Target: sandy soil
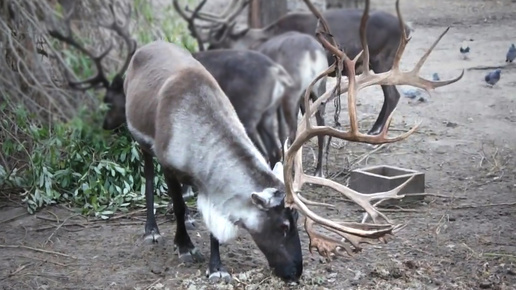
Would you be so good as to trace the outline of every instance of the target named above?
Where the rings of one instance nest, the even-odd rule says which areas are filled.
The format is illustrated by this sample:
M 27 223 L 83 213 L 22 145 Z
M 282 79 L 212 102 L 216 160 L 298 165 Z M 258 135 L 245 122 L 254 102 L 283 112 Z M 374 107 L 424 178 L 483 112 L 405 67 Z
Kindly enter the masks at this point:
M 0 289 L 264 289 L 288 287 L 308 289 L 516 289 L 516 159 L 514 155 L 516 147 L 516 64 L 504 66 L 505 54 L 511 42 L 515 42 L 516 4 L 510 1 L 428 1 L 418 0 L 402 2 L 404 17 L 416 28 L 403 60 L 403 68 L 411 68 L 424 51 L 447 26 L 453 27 L 432 54 L 422 72 L 427 78 L 437 71 L 443 80 L 458 75 L 463 67 L 467 72 L 460 82 L 440 89 L 425 103 L 412 102 L 402 97 L 391 128 L 405 130 L 418 120 L 423 120 L 420 130 L 405 141 L 386 146 L 356 164 L 361 155 L 373 150 L 371 146 L 333 141 L 330 153 L 327 177 L 341 173 L 334 179 L 346 183 L 348 169 L 379 164 L 386 164 L 423 171 L 426 175 L 426 192 L 434 194 L 415 204 L 409 204 L 386 213 L 395 221 L 409 225 L 387 244 L 367 246 L 355 258 L 339 258 L 324 264 L 316 253 L 310 256 L 306 234 L 302 231 L 305 270 L 300 285 L 288 286 L 271 276 L 262 255 L 245 233 L 231 244 L 222 246 L 222 259 L 235 278 L 231 285 L 210 284 L 204 275 L 207 264 L 181 265 L 171 245 L 175 223 L 162 214 L 158 216 L 162 232 L 169 242 L 161 248 L 146 248 L 139 244 L 144 224 L 144 215 L 141 211 L 119 216 L 111 221 L 88 220 L 61 206 L 47 208 L 30 216 L 18 205 L 5 201 L 0 202 Z M 338 204 L 338 212 L 321 208 L 320 213 L 352 220 L 360 219 L 359 207 L 342 201 L 339 195 L 324 189 L 307 187 L 306 197 Z M 368 128 L 381 107 L 381 91 L 376 87 L 361 92 L 359 108 L 362 128 Z M 503 66 L 501 80 L 493 89 L 484 86 L 483 77 L 488 70 L 475 69 L 484 66 Z M 190 234 L 205 256 L 209 255 L 208 233 L 201 223 Z M 458 50 L 462 40 L 468 40 L 472 49 L 471 60 L 461 60 Z M 393 11 L 394 1 L 374 1 L 379 8 Z M 305 150 L 305 168 L 313 170 L 311 150 Z M 326 118 L 330 123 L 333 117 L 331 105 Z M 340 120 L 347 120 L 344 112 Z

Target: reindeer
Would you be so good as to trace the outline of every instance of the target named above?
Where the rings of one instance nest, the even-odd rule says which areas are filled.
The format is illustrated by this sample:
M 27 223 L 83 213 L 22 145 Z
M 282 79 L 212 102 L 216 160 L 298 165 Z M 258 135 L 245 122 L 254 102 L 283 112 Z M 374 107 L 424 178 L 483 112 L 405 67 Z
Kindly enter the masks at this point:
M 294 31 L 290 31 L 272 37 L 252 49 L 262 53 L 268 56 L 274 61 L 284 67 L 292 77 L 294 84 L 287 89 L 282 99 L 282 108 L 278 111 L 279 135 L 282 144 L 286 139 L 288 134 L 289 140 L 293 140 L 296 134 L 297 122 L 297 116 L 301 106 L 301 100 L 304 91 L 308 86 L 311 80 L 315 78 L 318 73 L 325 70 L 328 66 L 326 52 L 319 42 L 314 38 L 306 34 Z M 196 8 L 193 14 L 189 17 L 187 12 L 181 9 L 177 0 L 173 0 L 174 6 L 179 15 L 188 23 L 188 27 L 192 35 L 198 36 L 197 28 L 193 23 L 206 1 L 202 1 Z M 323 176 L 322 170 L 322 166 L 324 143 L 324 136 L 318 136 L 318 148 L 317 163 L 315 171 L 316 176 Z M 314 100 L 325 91 L 326 79 L 324 78 L 316 85 L 310 97 Z M 324 108 L 322 105 L 316 116 L 318 126 L 324 126 L 324 119 L 322 115 Z M 198 47 L 203 48 L 203 44 L 201 41 Z M 238 10 L 245 5 L 235 7 Z M 287 129 L 283 128 L 285 122 Z
M 328 65 L 325 50 L 316 39 L 308 35 L 293 31 L 291 31 L 273 37 L 258 46 L 256 50 L 269 57 L 277 63 L 283 66 L 293 78 L 294 84 L 287 89 L 282 100 L 282 110 L 288 129 L 288 137 L 290 141 L 295 139 L 297 128 L 297 116 L 300 109 L 305 104 L 301 104 L 302 97 L 305 90 L 313 79 L 321 72 L 327 69 Z M 316 176 L 323 177 L 322 167 L 324 140 L 324 135 L 318 136 L 318 150 L 317 163 L 315 173 Z M 313 86 L 309 96 L 314 101 L 326 91 L 326 78 L 323 78 Z M 324 105 L 321 105 L 316 113 L 317 126 L 324 126 Z M 283 143 L 287 139 L 284 130 L 280 130 L 280 138 Z
M 281 155 L 281 146 L 276 128 L 278 126 L 276 113 L 280 106 L 284 92 L 293 86 L 293 80 L 284 67 L 276 63 L 266 56 L 254 51 L 222 50 L 196 52 L 192 54 L 213 76 L 217 81 L 235 109 L 239 118 L 243 124 L 249 137 L 264 156 L 268 158 L 269 164 L 273 165 L 280 161 Z
M 76 90 L 84 91 L 101 87 L 106 89 L 106 93 L 104 97 L 104 102 L 111 105 L 104 119 L 103 125 L 103 129 L 108 130 L 112 130 L 116 129 L 125 122 L 125 98 L 119 96 L 123 90 L 123 77 L 132 56 L 137 47 L 137 42 L 130 35 L 128 29 L 129 20 L 131 15 L 131 8 L 124 10 L 122 16 L 125 21 L 125 25 L 121 25 L 117 20 L 114 6 L 111 2 L 108 6 L 113 20 L 110 24 L 103 26 L 113 31 L 124 40 L 127 48 L 127 56 L 124 63 L 111 82 L 106 77 L 102 65 L 102 61 L 109 53 L 112 49 L 112 44 L 104 51 L 96 56 L 74 39 L 70 21 L 75 9 L 76 2 L 73 2 L 63 20 L 65 33 L 58 30 L 56 23 L 52 23 L 51 27 L 48 31 L 49 35 L 62 42 L 71 45 L 91 59 L 95 66 L 97 74 L 88 79 L 80 81 L 72 80 L 67 70 L 65 74 L 69 87 Z
M 142 148 L 144 159 L 145 172 L 152 173 L 152 155 L 156 156 L 162 166 L 170 195 L 173 200 L 177 226 L 175 240 L 181 260 L 202 260 L 202 256 L 192 243 L 184 225 L 185 204 L 181 192 L 181 183 L 194 185 L 199 189 L 198 207 L 210 232 L 211 248 L 209 270 L 210 277 L 228 277 L 220 260 L 219 243 L 228 242 L 236 236 L 238 227 L 246 229 L 267 259 L 275 274 L 287 280 L 297 280 L 302 272 L 302 256 L 294 212 L 284 206 L 285 190 L 278 167 L 272 170 L 248 136 L 231 103 L 211 74 L 187 50 L 163 41 L 156 41 L 140 47 L 131 59 L 124 84 L 126 96 L 126 114 L 129 131 Z M 147 221 L 146 234 L 152 241 L 161 239 L 155 220 Z M 153 188 L 148 187 L 146 193 L 148 204 L 152 205 Z
M 410 29 L 405 23 L 401 28 L 398 18 L 391 14 L 381 11 L 372 11 L 367 24 L 361 28 L 360 23 L 362 13 L 361 9 L 354 9 L 343 8 L 339 9 L 329 9 L 321 13 L 326 20 L 339 47 L 351 58 L 357 57 L 362 49 L 363 41 L 367 41 L 370 55 L 370 62 L 367 66 L 377 73 L 387 72 L 392 68 L 403 31 L 409 36 Z M 205 21 L 201 24 L 196 24 L 192 20 L 189 26 L 195 26 L 197 34 L 193 36 L 201 42 L 209 44 L 208 49 L 232 48 L 237 49 L 255 49 L 263 43 L 275 36 L 291 31 L 296 31 L 313 36 L 317 25 L 317 18 L 310 12 L 292 12 L 285 15 L 263 28 L 247 28 L 236 31 L 236 17 L 251 0 L 233 0 L 228 9 L 221 15 L 215 15 L 211 13 L 200 11 L 194 15 L 197 20 Z M 384 97 L 384 102 L 380 112 L 374 124 L 367 134 L 377 135 L 387 126 L 387 120 L 397 105 L 400 95 L 395 86 L 391 85 L 382 85 Z M 367 39 L 360 40 L 360 29 L 367 29 Z M 363 58 L 356 62 L 357 67 L 356 73 L 362 72 L 359 68 L 363 66 Z M 333 55 L 327 52 L 328 63 L 333 63 Z M 188 8 L 185 13 L 192 13 Z M 328 76 L 335 76 L 334 72 Z
M 96 57 L 73 39 L 69 26 L 69 15 L 65 20 L 67 31 L 66 35 L 54 30 L 49 31 L 50 35 L 79 49 L 91 57 L 97 66 L 97 76 L 81 82 L 69 80 L 72 87 L 88 89 L 101 85 L 108 89 L 104 101 L 110 105 L 103 125 L 104 129 L 115 129 L 127 122 L 130 133 L 142 148 L 146 189 L 147 218 L 145 229 L 144 241 L 151 243 L 163 241 L 153 211 L 153 183 L 154 175 L 152 159 L 155 155 L 163 168 L 177 221 L 175 241 L 183 261 L 202 260 L 203 256 L 194 247 L 186 231 L 187 208 L 182 195 L 179 182 L 189 185 L 195 185 L 200 191 L 198 206 L 210 231 L 211 248 L 210 261 L 208 272 L 210 279 L 229 277 L 220 260 L 219 242 L 226 242 L 235 236 L 237 227 L 243 227 L 249 231 L 266 256 L 277 275 L 286 279 L 297 279 L 302 273 L 302 259 L 294 212 L 283 206 L 284 186 L 281 180 L 282 174 L 280 169 L 271 170 L 258 150 L 250 140 L 234 108 L 220 86 L 233 93 L 233 102 L 247 103 L 248 111 L 241 112 L 244 119 L 256 118 L 254 122 L 267 120 L 258 118 L 262 112 L 277 110 L 285 87 L 292 82 L 286 70 L 258 52 L 225 50 L 197 53 L 194 57 L 179 47 L 160 41 L 144 46 L 133 54 L 134 50 L 130 50 L 124 69 L 128 66 L 127 77 L 124 81 L 120 71 L 114 81 L 122 83 L 122 91 L 106 80 L 100 63 L 107 51 Z M 129 33 L 119 33 L 125 28 L 114 22 L 111 27 L 122 36 Z M 219 85 L 209 71 L 220 78 Z M 124 37 L 131 49 L 133 43 Z M 172 89 L 168 87 L 177 80 Z M 179 149 L 179 154 L 171 154 Z

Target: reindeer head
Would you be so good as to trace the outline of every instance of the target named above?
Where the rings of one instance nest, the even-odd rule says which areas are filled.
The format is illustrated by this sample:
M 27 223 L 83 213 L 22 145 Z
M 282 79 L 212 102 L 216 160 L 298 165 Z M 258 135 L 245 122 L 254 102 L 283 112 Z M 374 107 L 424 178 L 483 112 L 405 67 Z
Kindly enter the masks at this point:
M 81 81 L 72 80 L 67 72 L 66 75 L 70 88 L 83 91 L 94 88 L 106 88 L 106 93 L 104 99 L 104 103 L 108 105 L 108 110 L 106 113 L 103 124 L 103 129 L 108 130 L 114 130 L 126 123 L 125 108 L 125 94 L 123 88 L 124 81 L 123 76 L 136 49 L 137 45 L 136 41 L 132 39 L 129 33 L 128 28 L 131 12 L 130 6 L 123 13 L 123 25 L 119 24 L 115 12 L 115 8 L 111 2 L 108 7 L 114 20 L 111 23 L 102 25 L 104 27 L 114 31 L 125 40 L 127 48 L 127 56 L 124 63 L 119 71 L 111 82 L 107 81 L 102 65 L 102 59 L 112 50 L 112 44 L 103 52 L 96 56 L 74 39 L 73 33 L 70 25 L 71 17 L 74 11 L 76 2 L 74 2 L 68 13 L 64 18 L 64 34 L 57 30 L 55 25 L 49 31 L 49 35 L 76 48 L 87 56 L 91 58 L 96 67 L 97 74 L 91 78 Z
M 293 281 L 298 280 L 302 273 L 303 268 L 302 261 L 302 252 L 298 233 L 297 224 L 298 215 L 296 210 L 286 207 L 284 202 L 286 194 L 283 186 L 281 189 L 273 188 L 267 188 L 260 192 L 254 192 L 251 196 L 252 202 L 261 212 L 261 227 L 256 231 L 249 231 L 253 239 L 259 248 L 265 255 L 270 266 L 276 275 L 286 280 Z M 274 174 L 283 182 L 283 167 L 281 163 L 277 163 L 273 170 Z
M 124 79 L 119 73 L 114 78 L 110 85 L 106 89 L 106 93 L 104 99 L 104 103 L 108 105 L 108 110 L 104 118 L 103 127 L 104 130 L 114 130 L 120 127 L 126 123 L 125 106 L 125 95 L 123 87 Z

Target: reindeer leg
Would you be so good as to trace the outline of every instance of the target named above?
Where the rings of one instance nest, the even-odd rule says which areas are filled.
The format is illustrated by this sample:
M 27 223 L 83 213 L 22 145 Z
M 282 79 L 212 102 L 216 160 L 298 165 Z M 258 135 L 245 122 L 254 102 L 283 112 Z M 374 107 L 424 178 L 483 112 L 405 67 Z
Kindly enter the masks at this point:
M 260 122 L 258 126 L 259 133 L 262 140 L 267 150 L 268 161 L 272 169 L 276 163 L 281 160 L 281 145 L 279 142 L 278 136 L 273 132 L 277 132 L 276 115 L 276 110 L 274 110 L 265 113 Z
M 220 256 L 219 247 L 219 241 L 210 233 L 210 257 L 209 266 L 206 274 L 209 280 L 217 282 L 222 279 L 226 282 L 231 282 L 231 277 L 230 275 L 222 264 Z
M 322 168 L 323 158 L 323 154 L 325 146 L 325 135 L 317 135 L 318 143 L 318 151 L 316 168 L 315 172 L 315 176 L 324 178 L 323 167 Z M 325 104 L 322 104 L 318 109 L 315 115 L 316 119 L 317 126 L 324 126 L 325 124 L 324 118 L 325 110 Z M 312 92 L 311 97 L 313 101 L 317 100 L 318 96 L 320 96 L 325 93 L 326 87 L 326 80 L 324 79 L 319 82 L 317 92 Z
M 179 258 L 184 262 L 194 262 L 192 261 L 200 262 L 204 260 L 203 256 L 197 248 L 193 244 L 187 232 L 185 221 L 186 205 L 183 198 L 181 185 L 177 179 L 171 171 L 167 169 L 164 169 L 165 180 L 168 187 L 168 193 L 171 197 L 173 202 L 173 208 L 176 219 L 176 234 L 173 242 L 178 249 Z
M 187 230 L 192 230 L 196 228 L 195 221 L 195 219 L 191 217 L 189 208 L 186 205 L 185 212 L 185 223 Z M 195 195 L 193 188 L 191 185 L 182 184 L 182 192 L 183 200 L 188 200 L 194 197 Z M 167 206 L 167 214 L 169 214 L 173 212 L 173 201 L 170 201 L 168 205 Z
M 380 134 L 386 125 L 387 121 L 392 113 L 396 107 L 400 98 L 400 95 L 396 87 L 392 85 L 381 85 L 384 96 L 384 102 L 382 106 L 381 110 L 374 124 L 367 134 L 372 135 L 376 135 Z M 391 52 L 392 56 L 382 61 L 371 61 L 371 67 L 375 73 L 380 73 L 385 72 L 390 70 L 393 64 L 394 59 L 394 55 L 396 52 L 395 48 L 392 53 Z
M 185 206 L 185 223 L 187 230 L 191 230 L 195 229 L 195 220 L 191 215 L 188 206 Z M 194 197 L 195 195 L 193 188 L 191 185 L 184 185 L 183 183 L 182 188 L 182 194 L 183 200 L 188 200 Z
M 284 148 L 283 148 L 285 141 L 288 137 L 288 130 L 287 126 L 286 117 L 284 113 L 283 106 L 280 106 L 277 111 L 278 134 L 279 136 L 281 147 L 281 151 L 282 153 Z
M 264 157 L 268 159 L 268 156 L 267 149 L 264 144 L 260 136 L 259 137 L 259 132 L 258 132 L 256 127 L 254 128 L 246 128 L 246 130 L 247 134 L 255 146 L 260 152 Z
M 393 111 L 396 107 L 400 98 L 400 95 L 396 87 L 391 85 L 387 86 L 381 86 L 384 94 L 384 102 L 382 108 L 378 117 L 374 124 L 368 133 L 368 134 L 373 135 L 377 135 L 381 133 L 384 128 L 387 124 L 386 123 L 389 117 Z
M 142 149 L 142 153 L 144 161 L 144 175 L 146 182 L 145 189 L 146 211 L 146 219 L 144 239 L 145 244 L 159 243 L 163 241 L 163 239 L 159 231 L 156 221 L 154 213 L 154 190 L 153 185 L 154 179 L 154 175 L 153 156 L 149 153 Z

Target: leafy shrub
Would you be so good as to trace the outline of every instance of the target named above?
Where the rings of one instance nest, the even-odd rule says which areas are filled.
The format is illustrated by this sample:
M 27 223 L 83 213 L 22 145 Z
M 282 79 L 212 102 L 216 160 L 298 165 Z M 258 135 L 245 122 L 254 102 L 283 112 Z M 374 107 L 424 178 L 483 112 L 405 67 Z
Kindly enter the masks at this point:
M 0 189 L 9 187 L 20 191 L 30 214 L 47 205 L 59 203 L 67 203 L 74 207 L 79 207 L 82 213 L 107 218 L 116 211 L 126 211 L 132 208 L 145 206 L 143 167 L 138 146 L 124 127 L 117 135 L 100 129 L 106 108 L 102 104 L 103 91 L 83 93 L 64 90 L 58 86 L 56 72 L 63 71 L 56 66 L 66 65 L 79 79 L 85 79 L 97 73 L 91 61 L 85 54 L 46 35 L 45 39 L 49 56 L 57 52 L 63 62 L 33 62 L 37 69 L 11 70 L 11 79 L 0 80 L 7 89 L 0 92 L 0 116 L 0 138 L 1 144 Z M 133 5 L 131 33 L 140 46 L 156 39 L 164 39 L 182 46 L 191 51 L 197 50 L 197 44 L 189 34 L 184 21 L 176 15 L 171 3 L 158 12 L 152 1 L 146 0 L 125 1 Z M 98 9 L 106 9 L 106 1 L 82 2 L 81 19 L 84 23 L 77 26 L 81 30 L 76 40 L 100 51 L 105 40 L 99 39 L 99 31 L 96 22 L 100 14 Z M 47 32 L 38 24 L 39 18 L 29 8 L 39 3 L 23 0 L 24 5 L 14 7 L 14 11 L 32 25 L 33 34 L 21 34 L 23 27 L 12 26 L 13 35 L 26 36 L 34 42 Z M 155 163 L 155 204 L 157 208 L 164 208 L 167 202 L 166 187 L 159 164 Z M 103 65 L 106 69 L 106 76 L 112 78 L 125 57 L 126 51 L 115 48 L 123 46 L 116 45 Z M 51 92 L 48 86 L 42 86 L 36 81 L 25 83 L 18 81 L 36 79 L 27 77 L 33 71 L 45 71 L 51 78 L 40 83 L 53 84 Z M 34 50 L 22 51 L 35 59 L 42 60 L 41 51 L 34 46 Z M 44 102 L 36 104 L 34 94 L 25 88 L 32 88 L 45 97 Z M 62 6 L 53 7 L 55 15 L 62 15 Z M 24 59 L 24 54 L 11 54 L 15 57 L 10 63 L 17 63 L 15 58 Z M 68 103 L 68 114 L 64 115 L 60 106 Z M 41 104 L 50 107 L 44 114 L 40 113 Z M 18 49 L 24 49 L 23 43 L 19 40 Z M 43 10 L 51 7 L 43 5 L 37 9 Z M 118 36 L 111 39 L 122 44 Z M 61 98 L 57 99 L 57 92 Z
M 16 186 L 21 186 L 27 189 L 24 194 L 24 200 L 27 204 L 28 210 L 32 213 L 40 207 L 61 202 L 70 202 L 73 206 L 82 208 L 82 214 L 94 214 L 105 219 L 111 214 L 118 210 L 124 211 L 132 207 L 143 207 L 145 182 L 143 176 L 143 166 L 138 146 L 124 127 L 119 134 L 111 134 L 102 130 L 98 124 L 102 124 L 98 113 L 91 113 L 83 109 L 77 117 L 66 123 L 57 123 L 50 127 L 37 126 L 23 121 L 19 126 L 34 142 L 30 156 L 31 164 L 21 177 L 14 179 L 12 175 L 9 182 L 16 180 Z M 163 180 L 160 165 L 155 163 L 156 176 L 154 180 L 158 194 L 156 201 L 158 206 L 166 207 L 166 185 Z M 2 147 L 3 151 L 7 154 L 13 154 L 18 150 L 22 150 L 25 144 L 17 144 L 13 142 L 5 142 Z M 28 116 L 21 108 L 18 112 L 21 120 Z

